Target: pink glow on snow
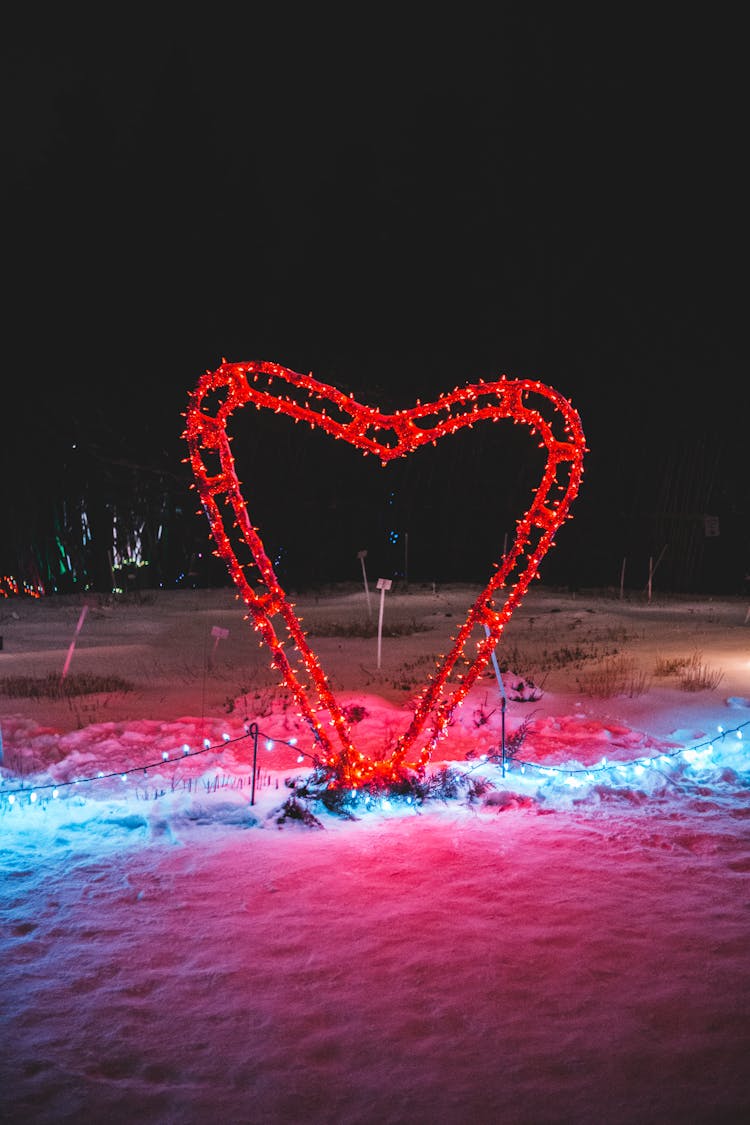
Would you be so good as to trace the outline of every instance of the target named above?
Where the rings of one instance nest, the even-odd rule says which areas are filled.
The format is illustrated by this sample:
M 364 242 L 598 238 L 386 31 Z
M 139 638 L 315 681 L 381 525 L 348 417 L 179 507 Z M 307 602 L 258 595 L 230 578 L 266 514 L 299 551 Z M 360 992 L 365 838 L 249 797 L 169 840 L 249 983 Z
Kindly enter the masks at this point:
M 515 625 L 518 646 L 544 629 L 553 647 L 595 621 L 603 634 L 626 625 L 631 638 L 620 643 L 646 667 L 655 653 L 702 651 L 707 662 L 725 672 L 716 690 L 689 694 L 657 679 L 642 696 L 594 700 L 577 691 L 575 670 L 549 676 L 540 700 L 508 702 L 507 731 L 533 716 L 521 756 L 549 769 L 501 772 L 480 759 L 499 745 L 500 707 L 491 676 L 467 698 L 435 764 L 486 776 L 493 785 L 479 798 L 377 806 L 348 821 L 315 808 L 322 829 L 277 820 L 290 777 L 305 775 L 310 740 L 280 699 L 250 690 L 223 707 L 246 656 L 226 591 L 167 595 L 144 607 L 92 610 L 78 639 L 70 671 L 100 668 L 145 681 L 142 695 L 102 700 L 76 716 L 69 706 L 0 697 L 5 802 L 0 813 L 2 958 L 0 1120 L 56 1123 L 77 1121 L 392 1123 L 740 1123 L 749 1114 L 750 970 L 748 963 L 750 631 L 741 602 L 632 607 L 538 592 Z M 405 720 L 409 700 L 391 689 L 389 676 L 431 639 L 427 633 L 384 640 L 383 676 L 372 675 L 374 642 L 326 637 L 316 644 L 347 702 L 365 708 L 356 736 L 370 746 Z M 6 602 L 1 676 L 62 666 L 81 603 L 56 607 Z M 250 806 L 249 718 L 261 728 L 256 803 Z M 217 622 L 231 629 L 207 674 L 204 637 Z M 63 785 L 60 797 L 28 803 L 28 790 L 47 782 Z M 329 611 L 323 598 L 305 609 L 306 620 Z M 427 618 L 435 606 L 414 596 L 409 605 Z M 27 793 L 11 809 L 6 794 L 21 782 Z M 146 763 L 149 769 L 97 780 L 97 772 L 124 771 Z

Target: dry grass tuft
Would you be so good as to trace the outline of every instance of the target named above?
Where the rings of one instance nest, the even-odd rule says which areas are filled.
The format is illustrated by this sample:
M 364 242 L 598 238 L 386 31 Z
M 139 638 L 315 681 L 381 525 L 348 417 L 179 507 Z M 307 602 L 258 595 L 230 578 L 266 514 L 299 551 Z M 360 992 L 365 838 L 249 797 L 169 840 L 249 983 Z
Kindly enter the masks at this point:
M 675 657 L 669 658 L 657 656 L 653 674 L 658 678 L 665 678 L 682 674 L 688 662 L 688 657 Z
M 352 621 L 348 622 L 332 621 L 322 621 L 309 624 L 307 631 L 311 636 L 326 637 L 337 637 L 370 638 L 376 637 L 378 633 L 378 627 L 376 623 L 369 621 Z M 382 637 L 393 637 L 408 636 L 418 633 L 429 631 L 432 626 L 420 624 L 414 619 L 407 622 L 384 623 L 382 629 Z
M 712 669 L 704 663 L 702 653 L 695 651 L 687 660 L 680 674 L 679 685 L 682 690 L 689 692 L 694 692 L 706 690 L 714 690 L 720 683 L 724 675 L 723 671 Z
M 724 673 L 720 670 L 711 669 L 704 663 L 702 653 L 695 651 L 691 656 L 667 658 L 657 657 L 654 673 L 657 677 L 678 677 L 679 686 L 683 691 L 693 692 L 716 689 L 723 678 Z
M 84 673 L 72 674 L 64 679 L 58 674 L 48 674 L 44 676 L 13 676 L 0 679 L 0 695 L 15 698 L 30 698 L 65 699 L 94 694 L 133 691 L 133 685 L 117 676 Z
M 606 698 L 619 695 L 625 695 L 632 698 L 648 693 L 650 681 L 646 673 L 639 669 L 635 660 L 624 656 L 613 656 L 605 659 L 599 667 L 589 670 L 576 679 L 582 693 L 591 697 Z

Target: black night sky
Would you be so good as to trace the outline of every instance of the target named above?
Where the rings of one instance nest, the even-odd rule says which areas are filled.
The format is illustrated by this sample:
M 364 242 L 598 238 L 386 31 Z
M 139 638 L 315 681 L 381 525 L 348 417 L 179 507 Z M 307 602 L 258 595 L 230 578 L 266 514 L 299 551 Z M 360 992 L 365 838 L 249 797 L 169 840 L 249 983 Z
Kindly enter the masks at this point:
M 6 574 L 39 565 L 55 521 L 70 522 L 70 497 L 86 493 L 99 530 L 122 492 L 166 488 L 182 521 L 161 578 L 172 584 L 205 529 L 204 517 L 185 513 L 181 498 L 189 482 L 180 416 L 200 373 L 227 360 L 266 359 L 312 374 L 388 411 L 484 377 L 536 377 L 568 397 L 580 412 L 590 451 L 580 496 L 541 577 L 568 586 L 616 585 L 626 556 L 628 586 L 644 586 L 649 558 L 659 557 L 664 588 L 742 593 L 750 561 L 750 503 L 745 473 L 749 403 L 745 341 L 745 66 L 739 25 L 682 13 L 674 22 L 499 7 L 492 27 L 469 15 L 419 21 L 379 10 L 325 25 L 317 14 L 228 18 L 214 13 L 104 17 L 91 24 L 66 10 L 9 27 L 4 38 L 4 309 L 2 565 Z M 356 547 L 398 573 L 399 560 L 387 558 L 388 520 L 413 543 L 413 579 L 476 578 L 472 544 L 492 555 L 513 517 L 492 507 L 499 494 L 527 484 L 514 451 L 498 461 L 493 447 L 462 456 L 463 478 L 447 462 L 378 493 L 369 514 L 355 502 L 367 485 L 312 446 L 295 446 L 297 430 L 286 438 L 262 432 L 246 438 L 274 546 L 294 555 L 294 528 L 309 545 L 289 562 L 289 583 L 358 576 Z M 706 537 L 704 515 L 718 516 L 720 535 Z M 394 513 L 381 510 L 395 490 Z

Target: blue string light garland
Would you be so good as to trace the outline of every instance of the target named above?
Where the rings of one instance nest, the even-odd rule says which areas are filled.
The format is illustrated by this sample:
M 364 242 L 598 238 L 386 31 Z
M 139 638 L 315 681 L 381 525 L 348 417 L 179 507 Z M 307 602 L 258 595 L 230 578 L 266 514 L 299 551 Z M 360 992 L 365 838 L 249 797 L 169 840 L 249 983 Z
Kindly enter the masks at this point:
M 213 751 L 221 752 L 228 746 L 255 737 L 248 726 L 244 734 L 233 738 L 225 734 L 221 742 L 212 744 L 206 739 L 201 749 L 191 749 L 187 744 L 183 744 L 182 750 L 171 756 L 167 750 L 162 753 L 161 759 L 126 768 L 107 771 L 99 771 L 94 775 L 75 778 L 68 781 L 53 782 L 31 785 L 22 785 L 12 789 L 0 789 L 0 807 L 16 804 L 18 795 L 28 796 L 30 804 L 36 803 L 40 792 L 51 790 L 51 798 L 58 799 L 62 789 L 118 777 L 124 780 L 132 774 L 146 774 L 149 770 L 160 766 L 171 765 Z M 277 744 L 297 749 L 296 739 L 285 740 L 273 738 L 258 731 L 257 736 L 265 738 L 268 749 Z M 303 751 L 299 751 L 298 762 L 308 755 Z M 0 777 L 0 787 L 4 783 Z
M 627 761 L 609 761 L 605 758 L 595 765 L 575 767 L 552 766 L 517 758 L 511 754 L 506 757 L 506 763 L 519 766 L 524 773 L 527 767 L 542 773 L 554 773 L 565 776 L 590 775 L 593 781 L 593 775 L 600 773 L 623 771 L 630 767 L 655 768 L 656 763 L 663 763 L 671 759 L 684 756 L 691 765 L 703 749 L 707 747 L 711 753 L 715 742 L 724 740 L 729 735 L 736 734 L 738 739 L 742 739 L 742 730 L 750 724 L 749 720 L 725 731 L 720 725 L 717 736 L 698 743 L 690 747 L 679 747 L 669 751 L 661 751 L 656 755 L 643 756 Z
M 259 739 L 263 739 L 268 750 L 279 744 L 297 750 L 299 763 L 306 757 L 316 762 L 315 756 L 298 748 L 296 738 L 286 740 L 273 737 L 259 730 L 256 723 L 246 725 L 244 734 L 232 738 L 225 733 L 220 743 L 211 743 L 206 739 L 201 749 L 192 749 L 186 744 L 172 756 L 167 750 L 162 753 L 161 759 L 139 765 L 60 782 L 52 782 L 6 789 L 0 788 L 0 809 L 4 811 L 19 806 L 18 796 L 28 797 L 27 805 L 37 805 L 40 793 L 48 791 L 53 799 L 58 799 L 61 790 L 117 777 L 126 780 L 128 776 L 139 773 L 146 774 L 148 770 L 173 764 L 214 751 L 222 752 L 228 746 L 253 738 L 255 750 Z M 725 731 L 720 725 L 716 737 L 706 739 L 689 747 L 680 747 L 649 756 L 643 756 L 627 761 L 609 761 L 605 758 L 595 765 L 575 767 L 553 766 L 518 758 L 509 752 L 503 759 L 503 768 L 518 767 L 523 774 L 528 768 L 544 775 L 556 775 L 572 779 L 584 774 L 585 780 L 594 780 L 597 774 L 624 772 L 629 768 L 654 769 L 660 764 L 681 756 L 693 765 L 704 749 L 713 752 L 714 744 L 734 734 L 741 741 L 743 729 L 750 725 L 749 720 Z M 491 761 L 499 760 L 499 756 L 483 754 L 466 772 L 467 776 Z M 257 771 L 253 762 L 253 781 Z

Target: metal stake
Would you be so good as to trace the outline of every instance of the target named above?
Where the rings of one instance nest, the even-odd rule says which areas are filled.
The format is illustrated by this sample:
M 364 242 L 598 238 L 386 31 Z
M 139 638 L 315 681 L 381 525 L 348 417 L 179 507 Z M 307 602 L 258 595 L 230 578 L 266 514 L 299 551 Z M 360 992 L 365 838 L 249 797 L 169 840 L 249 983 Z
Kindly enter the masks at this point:
M 253 738 L 253 769 L 251 789 L 251 806 L 254 805 L 255 799 L 256 774 L 257 770 L 257 755 L 259 728 L 257 722 L 252 722 L 246 729 L 248 734 Z

